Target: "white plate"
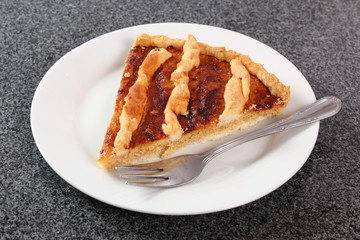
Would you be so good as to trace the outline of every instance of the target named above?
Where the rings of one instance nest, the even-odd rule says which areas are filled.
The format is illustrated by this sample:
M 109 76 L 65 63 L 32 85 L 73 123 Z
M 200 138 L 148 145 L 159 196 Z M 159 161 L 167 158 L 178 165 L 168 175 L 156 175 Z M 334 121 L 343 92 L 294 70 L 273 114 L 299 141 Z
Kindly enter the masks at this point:
M 123 63 L 135 37 L 142 33 L 166 35 L 170 37 L 184 38 L 191 32 L 199 41 L 215 46 L 223 46 L 248 55 L 254 60 L 263 64 L 268 71 L 277 75 L 283 83 L 291 86 L 291 100 L 286 110 L 285 115 L 315 101 L 314 93 L 304 77 L 295 66 L 279 53 L 258 41 L 233 31 L 204 25 L 177 23 L 161 23 L 126 28 L 100 36 L 72 50 L 53 65 L 40 82 L 33 99 L 31 113 L 31 124 L 34 137 L 38 147 L 45 159 L 55 172 L 70 184 L 86 194 L 111 205 L 130 210 L 155 214 L 182 215 L 208 213 L 237 207 L 255 200 L 273 191 L 293 176 L 305 163 L 315 144 L 319 127 L 318 123 L 247 143 L 221 155 L 208 165 L 200 177 L 192 183 L 181 187 L 170 189 L 152 189 L 130 186 L 119 180 L 115 174 L 101 169 L 96 162 L 105 131 L 111 117 L 116 94 L 122 74 Z M 179 152 L 198 152 L 222 141 L 193 145 Z

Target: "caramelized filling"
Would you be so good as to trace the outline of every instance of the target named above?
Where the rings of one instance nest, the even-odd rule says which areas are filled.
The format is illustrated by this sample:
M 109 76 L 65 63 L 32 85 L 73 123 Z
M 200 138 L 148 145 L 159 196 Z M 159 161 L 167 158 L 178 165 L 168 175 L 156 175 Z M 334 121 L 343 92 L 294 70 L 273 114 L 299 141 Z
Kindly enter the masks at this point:
M 186 133 L 190 132 L 207 125 L 216 122 L 223 111 L 225 106 L 224 99 L 224 92 L 226 83 L 232 76 L 229 63 L 225 61 L 221 61 L 212 56 L 200 54 L 200 65 L 189 73 L 189 82 L 190 98 L 187 116 L 178 115 L 178 119 L 180 124 Z M 147 109 L 143 117 L 142 122 L 137 130 L 133 134 L 130 148 L 146 143 L 155 141 L 166 137 L 162 130 L 162 125 L 164 122 L 164 111 L 169 97 L 174 86 L 170 79 L 171 74 L 176 68 L 178 63 L 181 59 L 182 51 L 170 47 L 166 49 L 174 55 L 168 60 L 156 71 L 149 84 Z M 129 88 L 136 82 L 138 69 L 148 53 L 154 48 L 152 47 L 136 47 L 131 50 L 127 59 L 123 76 L 117 96 L 113 119 L 107 131 L 101 153 L 103 157 L 111 152 L 117 133 L 120 128 L 119 120 L 124 102 L 124 98 L 128 94 Z M 251 74 L 250 83 L 250 90 L 249 99 L 245 105 L 245 110 L 252 111 L 257 111 L 270 108 L 278 101 L 277 97 L 271 95 L 267 87 L 255 76 Z
M 278 102 L 278 98 L 272 95 L 271 95 L 269 90 L 256 76 L 252 75 L 250 75 L 250 91 L 249 98 L 247 102 L 244 107 L 245 110 L 254 111 L 269 109 L 273 107 L 274 104 Z
M 114 113 L 111 122 L 110 126 L 108 126 L 103 145 L 101 151 L 100 150 L 101 157 L 106 157 L 106 155 L 111 154 L 111 150 L 113 149 L 114 145 L 114 141 L 119 130 L 120 126 L 119 118 L 121 114 L 124 103 L 124 99 L 128 93 L 129 89 L 135 82 L 137 78 L 139 68 L 147 55 L 153 48 L 151 47 L 138 47 L 131 49 L 127 58 L 125 65 L 124 74 L 121 81 L 119 90 L 118 90 L 115 104 Z
M 216 57 L 200 54 L 200 65 L 195 69 L 189 72 L 189 81 L 190 99 L 188 109 L 188 115 L 186 116 L 178 115 L 178 119 L 182 127 L 186 133 L 216 121 L 223 111 L 225 106 L 224 99 L 224 92 L 226 83 L 232 76 L 229 63 L 225 61 L 219 61 Z
M 148 97 L 147 110 L 139 127 L 133 134 L 131 145 L 130 147 L 134 147 L 140 144 L 157 140 L 161 139 L 166 137 L 162 130 L 162 125 L 164 122 L 164 111 L 169 97 L 174 87 L 173 83 L 170 81 L 171 73 L 176 69 L 178 61 L 180 62 L 182 55 L 182 51 L 177 50 L 173 48 L 168 48 L 166 49 L 174 55 L 164 63 L 155 73 L 153 77 L 150 82 L 148 89 Z

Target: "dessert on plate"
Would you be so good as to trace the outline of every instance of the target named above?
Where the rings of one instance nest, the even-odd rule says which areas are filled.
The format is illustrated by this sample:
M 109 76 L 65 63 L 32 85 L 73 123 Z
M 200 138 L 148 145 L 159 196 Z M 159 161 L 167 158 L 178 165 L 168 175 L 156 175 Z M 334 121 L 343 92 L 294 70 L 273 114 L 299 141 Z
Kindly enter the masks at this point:
M 160 35 L 151 36 L 146 34 L 141 34 L 135 40 L 128 54 L 123 74 L 115 103 L 114 112 L 106 132 L 98 161 L 101 167 L 107 169 L 112 169 L 117 166 L 134 164 L 149 161 L 157 157 L 167 157 L 175 151 L 191 143 L 208 141 L 218 139 L 234 132 L 251 126 L 264 119 L 281 113 L 288 103 L 290 96 L 290 88 L 279 81 L 275 75 L 268 72 L 261 64 L 253 62 L 248 56 L 220 47 L 214 47 L 198 42 L 194 36 L 189 35 L 187 39 L 175 39 Z

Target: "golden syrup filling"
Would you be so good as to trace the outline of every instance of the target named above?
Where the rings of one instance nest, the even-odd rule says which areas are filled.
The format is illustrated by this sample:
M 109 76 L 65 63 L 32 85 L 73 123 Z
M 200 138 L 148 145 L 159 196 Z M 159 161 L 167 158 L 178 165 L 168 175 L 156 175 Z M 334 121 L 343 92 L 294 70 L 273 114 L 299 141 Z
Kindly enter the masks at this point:
M 271 109 L 278 101 L 279 99 L 271 94 L 269 90 L 256 76 L 252 75 L 250 75 L 250 91 L 249 98 L 245 105 L 244 109 L 250 111 L 255 111 L 267 109 Z
M 222 113 L 225 107 L 224 96 L 225 87 L 227 82 L 232 76 L 229 62 L 219 60 L 212 56 L 200 54 L 200 65 L 195 69 L 189 72 L 189 81 L 190 99 L 188 109 L 189 114 L 186 116 L 178 115 L 178 119 L 185 133 L 187 133 L 217 121 L 219 117 Z
M 128 93 L 130 88 L 135 82 L 137 78 L 139 68 L 147 55 L 154 47 L 137 47 L 130 50 L 129 55 L 125 63 L 125 67 L 124 72 L 117 95 L 114 112 L 111 123 L 107 130 L 102 148 L 100 151 L 101 158 L 105 157 L 112 153 L 112 149 L 114 148 L 114 142 L 118 132 L 120 128 L 120 123 L 118 120 L 121 114 L 124 103 L 124 99 Z
M 182 51 L 169 47 L 166 50 L 172 53 L 172 57 L 165 62 L 155 73 L 152 78 L 149 84 L 148 91 L 148 97 L 147 110 L 139 127 L 133 134 L 130 148 L 141 144 L 158 140 L 166 137 L 162 129 L 162 125 L 164 122 L 164 111 L 169 98 L 172 91 L 175 85 L 170 81 L 171 73 L 176 69 L 177 65 L 180 61 L 182 56 Z

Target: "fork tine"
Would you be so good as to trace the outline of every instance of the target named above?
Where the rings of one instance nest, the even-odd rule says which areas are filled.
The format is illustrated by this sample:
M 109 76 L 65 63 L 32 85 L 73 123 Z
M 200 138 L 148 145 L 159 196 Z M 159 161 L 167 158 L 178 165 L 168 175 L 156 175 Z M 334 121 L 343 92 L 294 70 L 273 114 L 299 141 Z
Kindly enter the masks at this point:
M 163 171 L 163 168 L 150 168 L 132 167 L 128 167 L 125 166 L 121 167 L 116 167 L 115 170 L 119 171 L 121 175 L 127 174 L 125 175 L 136 174 L 148 174 L 157 173 Z
M 147 175 L 143 175 L 125 174 L 121 174 L 120 177 L 125 180 L 129 183 L 151 183 L 163 181 L 167 180 L 170 178 L 167 176 L 161 176 L 157 175 L 155 176 Z

